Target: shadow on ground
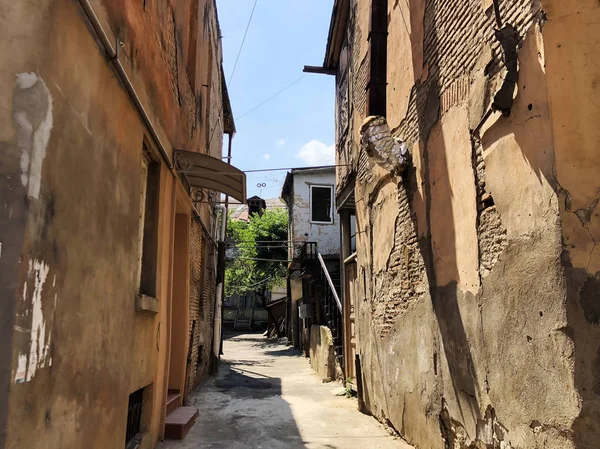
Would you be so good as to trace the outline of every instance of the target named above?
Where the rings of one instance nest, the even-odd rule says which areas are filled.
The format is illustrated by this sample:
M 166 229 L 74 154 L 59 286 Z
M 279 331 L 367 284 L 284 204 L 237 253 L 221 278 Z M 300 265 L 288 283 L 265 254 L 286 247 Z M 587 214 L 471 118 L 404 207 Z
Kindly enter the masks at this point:
M 333 396 L 330 392 L 338 384 L 323 384 L 313 373 L 305 357 L 281 341 L 268 341 L 261 333 L 249 334 L 229 333 L 224 336 L 223 355 L 218 374 L 190 395 L 186 401 L 200 410 L 198 419 L 185 440 L 164 442 L 157 449 L 357 449 L 367 448 L 378 449 L 409 448 L 391 437 L 375 420 L 358 412 L 355 401 Z

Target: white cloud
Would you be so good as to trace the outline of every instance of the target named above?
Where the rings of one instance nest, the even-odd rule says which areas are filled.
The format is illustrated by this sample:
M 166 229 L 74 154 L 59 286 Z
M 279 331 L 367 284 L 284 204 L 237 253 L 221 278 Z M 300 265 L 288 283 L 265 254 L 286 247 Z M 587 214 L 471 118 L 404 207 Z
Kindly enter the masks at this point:
M 295 156 L 302 160 L 307 164 L 311 166 L 320 165 L 333 165 L 335 162 L 335 154 L 334 145 L 328 145 L 318 140 L 313 139 L 301 147 L 299 152 Z
M 281 139 L 277 141 L 276 144 L 277 147 L 281 147 L 285 145 L 286 142 L 285 139 Z
M 269 160 L 271 157 L 271 155 L 267 153 L 266 153 L 262 156 L 267 160 Z

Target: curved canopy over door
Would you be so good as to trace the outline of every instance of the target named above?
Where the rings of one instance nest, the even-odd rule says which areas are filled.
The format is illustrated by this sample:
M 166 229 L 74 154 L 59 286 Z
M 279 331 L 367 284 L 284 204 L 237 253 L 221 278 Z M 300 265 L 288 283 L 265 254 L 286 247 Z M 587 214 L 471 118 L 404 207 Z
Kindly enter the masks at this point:
M 243 203 L 246 201 L 246 177 L 245 173 L 235 167 L 209 155 L 183 150 L 175 150 L 175 167 L 177 171 L 183 175 L 191 187 L 208 189 L 225 194 Z

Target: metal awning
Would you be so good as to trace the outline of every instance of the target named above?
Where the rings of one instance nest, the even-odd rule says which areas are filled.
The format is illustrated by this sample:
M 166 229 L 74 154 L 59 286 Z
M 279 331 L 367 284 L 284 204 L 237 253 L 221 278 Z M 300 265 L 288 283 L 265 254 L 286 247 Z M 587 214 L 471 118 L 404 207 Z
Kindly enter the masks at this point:
M 182 150 L 175 150 L 175 167 L 177 171 L 183 175 L 191 187 L 208 189 L 225 194 L 243 203 L 246 201 L 246 174 L 240 170 L 218 159 L 205 154 Z

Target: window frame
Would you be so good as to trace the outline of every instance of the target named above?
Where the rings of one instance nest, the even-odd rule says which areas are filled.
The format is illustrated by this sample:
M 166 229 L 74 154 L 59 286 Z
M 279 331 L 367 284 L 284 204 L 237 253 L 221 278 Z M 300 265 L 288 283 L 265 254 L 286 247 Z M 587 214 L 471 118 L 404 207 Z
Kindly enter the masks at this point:
M 331 225 L 335 223 L 334 216 L 334 186 L 331 184 L 309 184 L 309 203 L 310 223 L 313 224 Z M 321 221 L 313 220 L 313 188 L 325 188 L 329 189 L 330 193 L 330 221 Z
M 158 295 L 158 257 L 159 235 L 158 229 L 161 209 L 160 200 L 161 174 L 161 164 L 154 155 L 150 147 L 144 139 L 141 164 L 145 187 L 142 186 L 140 212 L 140 236 L 139 263 L 137 283 L 137 295 L 142 295 L 156 299 Z

